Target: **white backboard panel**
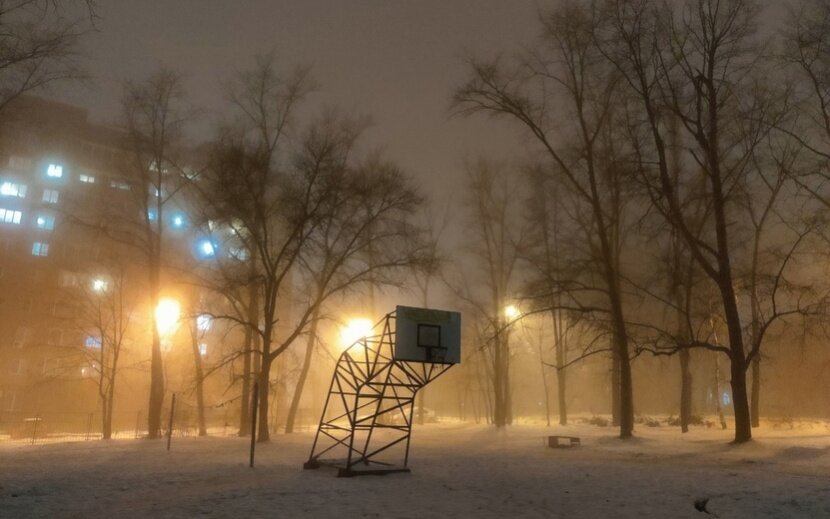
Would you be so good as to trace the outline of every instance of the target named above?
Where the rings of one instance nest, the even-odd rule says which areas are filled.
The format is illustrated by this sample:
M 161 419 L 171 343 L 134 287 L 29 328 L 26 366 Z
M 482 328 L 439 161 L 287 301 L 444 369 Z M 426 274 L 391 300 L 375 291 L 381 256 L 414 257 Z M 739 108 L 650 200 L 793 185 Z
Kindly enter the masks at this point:
M 401 306 L 396 306 L 395 347 L 394 358 L 398 360 L 450 364 L 460 363 L 461 316 L 459 312 Z

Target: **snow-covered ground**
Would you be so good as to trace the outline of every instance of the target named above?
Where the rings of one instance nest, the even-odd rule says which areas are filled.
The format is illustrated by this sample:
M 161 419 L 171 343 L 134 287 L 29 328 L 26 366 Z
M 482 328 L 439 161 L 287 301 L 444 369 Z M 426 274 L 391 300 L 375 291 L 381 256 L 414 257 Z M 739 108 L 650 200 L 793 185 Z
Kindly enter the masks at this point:
M 314 436 L 310 433 L 276 436 L 272 443 L 258 447 L 256 468 L 247 467 L 248 441 L 240 438 L 175 438 L 172 451 L 166 453 L 164 441 L 133 440 L 95 441 L 27 446 L 0 443 L 0 518 L 51 517 L 343 517 L 424 518 L 428 517 L 699 518 L 709 517 L 695 509 L 694 501 L 709 498 L 707 509 L 721 518 L 800 517 L 830 517 L 830 430 L 822 421 L 781 427 L 763 426 L 749 445 L 730 445 L 731 431 L 697 428 L 682 437 L 676 428 L 639 426 L 635 440 L 623 442 L 615 438 L 613 429 L 583 425 L 549 428 L 520 424 L 500 431 L 483 425 L 438 423 L 414 428 L 410 461 L 411 473 L 336 479 L 334 470 L 302 470 Z M 580 448 L 546 449 L 541 437 L 548 434 L 578 435 L 583 439 Z

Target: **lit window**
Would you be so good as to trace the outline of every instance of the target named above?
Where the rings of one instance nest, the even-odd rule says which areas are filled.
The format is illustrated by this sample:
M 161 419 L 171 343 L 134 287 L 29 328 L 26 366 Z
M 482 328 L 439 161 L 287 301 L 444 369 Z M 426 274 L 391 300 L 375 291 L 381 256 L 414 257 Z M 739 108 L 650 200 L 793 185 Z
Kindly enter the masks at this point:
M 202 331 L 206 331 L 210 329 L 212 324 L 212 317 L 207 314 L 201 314 L 197 316 L 196 321 L 198 330 Z
M 215 256 L 216 248 L 214 244 L 208 239 L 203 239 L 198 243 L 197 248 L 200 255 L 206 258 Z
M 157 216 L 157 214 L 155 210 L 149 210 L 147 214 L 148 216 L 148 220 L 153 221 L 155 221 Z
M 32 249 L 32 256 L 48 256 L 49 245 L 48 243 L 40 242 L 34 242 Z
M 81 376 L 85 378 L 92 377 L 99 371 L 98 364 L 94 362 L 90 364 L 92 365 L 86 366 L 81 368 Z
M 0 208 L 0 222 L 4 223 L 8 223 L 16 225 L 20 225 L 22 218 L 22 212 L 20 211 L 11 210 Z
M 57 203 L 59 199 L 59 193 L 57 190 L 49 189 L 44 189 L 42 200 L 47 203 Z
M 119 179 L 111 179 L 110 182 L 110 187 L 115 188 L 121 190 L 130 190 L 130 186 L 129 183 L 123 180 Z
M 53 230 L 54 228 L 55 220 L 54 216 L 48 215 L 39 215 L 36 220 L 36 224 L 39 229 L 48 230 Z
M 171 223 L 174 228 L 183 228 L 186 222 L 185 217 L 182 213 L 175 213 L 171 218 Z
M 79 176 L 79 180 L 84 183 L 91 183 L 89 184 L 95 183 L 95 177 L 91 175 L 85 174 L 80 174 Z
M 164 167 L 159 168 L 159 162 L 154 160 L 150 163 L 148 167 L 149 171 L 158 172 L 161 170 L 161 172 L 165 174 L 168 173 L 168 168 Z
M 199 349 L 200 355 L 204 357 L 205 356 L 207 355 L 208 347 L 207 343 L 200 343 L 199 345 Z
M 20 184 L 8 181 L 4 181 L 0 186 L 0 195 L 5 196 L 12 196 L 21 198 L 25 198 L 27 190 L 27 186 L 23 184 Z
M 243 247 L 232 247 L 229 251 L 229 255 L 235 259 L 242 261 L 247 261 L 249 257 L 249 252 Z
M 47 176 L 51 178 L 61 178 L 63 175 L 63 166 L 59 164 L 50 163 L 47 167 Z
M 100 349 L 102 346 L 102 340 L 100 336 L 87 335 L 85 339 L 85 347 L 91 349 Z

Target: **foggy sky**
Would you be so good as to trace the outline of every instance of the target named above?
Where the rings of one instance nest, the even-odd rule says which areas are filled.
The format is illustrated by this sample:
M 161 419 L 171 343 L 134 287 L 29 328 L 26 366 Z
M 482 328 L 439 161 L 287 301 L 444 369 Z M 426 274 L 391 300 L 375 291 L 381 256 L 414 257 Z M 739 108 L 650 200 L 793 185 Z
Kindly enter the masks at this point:
M 442 192 L 444 183 L 457 184 L 464 161 L 483 152 L 495 158 L 516 155 L 517 134 L 507 127 L 494 125 L 481 118 L 466 119 L 450 118 L 447 110 L 452 90 L 467 76 L 462 57 L 467 53 L 483 56 L 507 53 L 530 41 L 537 31 L 537 2 L 532 0 L 296 0 L 292 1 L 254 0 L 105 0 L 100 3 L 98 30 L 87 42 L 88 67 L 93 77 L 92 86 L 74 86 L 47 95 L 89 108 L 94 121 L 111 122 L 117 117 L 119 81 L 144 78 L 161 64 L 186 74 L 186 85 L 195 105 L 210 115 L 222 105 L 222 80 L 253 62 L 253 55 L 274 51 L 281 65 L 308 64 L 320 86 L 318 102 L 337 105 L 352 114 L 372 114 L 375 125 L 368 136 L 372 145 L 382 145 L 388 156 L 401 164 L 430 193 Z M 209 115 L 202 118 L 200 137 L 207 137 Z

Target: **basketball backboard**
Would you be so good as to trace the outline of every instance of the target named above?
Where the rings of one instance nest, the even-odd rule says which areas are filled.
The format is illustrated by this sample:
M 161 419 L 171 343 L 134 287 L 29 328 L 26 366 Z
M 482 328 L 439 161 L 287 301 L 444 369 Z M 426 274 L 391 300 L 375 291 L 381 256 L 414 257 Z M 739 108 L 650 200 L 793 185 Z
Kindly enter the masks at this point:
M 395 324 L 395 347 L 394 356 L 395 360 L 445 364 L 451 364 L 460 363 L 461 316 L 459 312 L 401 306 L 397 306 Z

